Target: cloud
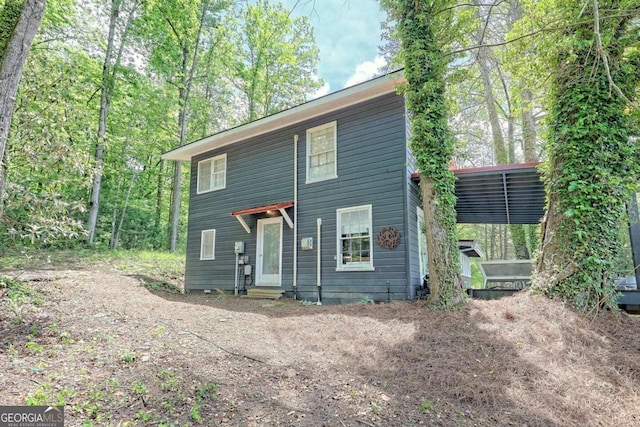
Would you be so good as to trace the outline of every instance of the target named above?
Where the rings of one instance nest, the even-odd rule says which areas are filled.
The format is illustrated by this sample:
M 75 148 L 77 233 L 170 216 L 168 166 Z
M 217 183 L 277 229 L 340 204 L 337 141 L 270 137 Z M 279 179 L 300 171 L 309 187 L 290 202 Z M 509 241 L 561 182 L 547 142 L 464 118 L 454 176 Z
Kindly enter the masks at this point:
M 386 13 L 380 10 L 379 0 L 282 0 L 288 9 L 296 6 L 293 13 L 296 16 L 304 16 L 308 17 L 313 27 L 316 41 L 320 54 L 320 60 L 317 67 L 318 73 L 324 81 L 328 82 L 334 91 L 345 86 L 345 82 L 351 77 L 356 66 L 375 57 L 378 53 L 378 46 L 380 42 L 380 23 L 386 20 Z
M 325 82 L 323 86 L 313 93 L 308 95 L 308 100 L 312 100 L 318 98 L 327 94 L 331 92 L 331 87 L 329 83 Z
M 366 81 L 379 74 L 379 70 L 387 64 L 384 58 L 380 56 L 376 56 L 373 61 L 366 61 L 361 63 L 357 65 L 355 69 L 355 73 L 348 79 L 344 86 L 345 88 Z

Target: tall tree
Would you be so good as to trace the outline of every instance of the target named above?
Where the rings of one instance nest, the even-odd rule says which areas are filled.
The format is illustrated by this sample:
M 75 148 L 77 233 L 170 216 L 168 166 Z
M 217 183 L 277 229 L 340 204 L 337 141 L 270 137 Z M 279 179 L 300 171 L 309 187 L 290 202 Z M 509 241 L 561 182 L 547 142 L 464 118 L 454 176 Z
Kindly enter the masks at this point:
M 227 7 L 227 1 L 205 0 L 194 2 L 183 0 L 147 2 L 146 33 L 152 45 L 151 66 L 177 89 L 178 99 L 177 126 L 178 124 L 177 146 L 185 145 L 188 137 L 187 129 L 189 110 L 189 101 L 199 62 L 202 45 L 216 43 L 215 31 L 219 21 L 217 14 Z M 172 252 L 177 248 L 180 220 L 182 189 L 182 164 L 178 160 L 174 165 L 170 217 L 170 232 L 169 247 Z
M 561 1 L 549 2 L 554 9 L 541 11 L 560 20 L 562 29 L 561 38 L 552 45 L 545 45 L 550 52 L 553 88 L 550 104 L 550 134 L 548 139 L 545 178 L 547 197 L 547 213 L 543 221 L 541 250 L 535 266 L 533 286 L 547 294 L 563 298 L 579 309 L 588 310 L 600 307 L 615 307 L 616 295 L 613 285 L 614 261 L 621 247 L 618 241 L 621 219 L 625 213 L 624 204 L 629 200 L 640 176 L 640 144 L 632 137 L 629 120 L 630 104 L 634 102 L 640 77 L 640 33 L 638 25 L 640 6 L 637 0 L 619 0 Z M 546 3 L 533 6 L 543 7 Z M 540 9 L 532 11 L 540 14 Z
M 4 159 L 17 91 L 25 62 L 32 42 L 42 21 L 46 0 L 5 0 L 0 13 L 0 218 L 3 212 L 2 205 L 6 168 Z
M 506 164 L 514 160 L 509 158 L 509 154 L 507 148 L 498 111 L 497 102 L 494 96 L 494 89 L 491 75 L 492 69 L 497 68 L 495 57 L 489 47 L 484 44 L 488 42 L 487 30 L 493 6 L 488 7 L 489 11 L 486 12 L 479 0 L 474 0 L 474 4 L 477 8 L 478 20 L 478 26 L 475 41 L 478 47 L 476 50 L 476 60 L 482 82 L 485 106 L 488 114 L 493 140 L 493 146 L 496 164 Z
M 517 96 L 522 132 L 522 147 L 524 162 L 531 163 L 539 161 L 538 150 L 537 125 L 534 113 L 534 90 L 525 83 L 516 83 Z M 521 255 L 522 258 L 531 258 L 538 246 L 539 242 L 539 225 L 523 225 L 527 252 L 516 250 L 516 256 Z M 509 31 L 512 31 L 514 25 L 524 17 L 524 10 L 523 6 L 519 0 L 510 0 L 508 16 Z M 516 76 L 513 79 L 517 81 Z M 523 49 L 527 48 L 523 45 Z
M 97 141 L 95 151 L 95 162 L 93 176 L 93 184 L 91 192 L 89 207 L 89 217 L 87 225 L 88 234 L 87 241 L 93 245 L 98 218 L 104 161 L 104 153 L 107 130 L 107 123 L 111 101 L 117 74 L 122 57 L 123 51 L 128 39 L 128 35 L 130 26 L 139 4 L 137 0 L 132 0 L 124 21 L 121 32 L 117 35 L 117 27 L 125 0 L 111 0 L 106 47 L 102 71 L 102 76 L 100 88 L 100 105 L 98 121 Z M 119 41 L 119 47 L 113 44 Z
M 509 82 L 503 77 L 502 66 L 499 62 L 497 57 L 487 45 L 489 41 L 488 34 L 491 19 L 495 16 L 494 11 L 498 9 L 496 4 L 484 5 L 479 0 L 474 0 L 479 19 L 479 23 L 475 41 L 478 47 L 476 51 L 476 58 L 484 90 L 484 97 L 490 123 L 496 164 L 500 165 L 517 162 L 515 157 L 514 116 L 510 92 Z M 526 235 L 524 226 L 520 224 L 509 224 L 509 228 L 516 258 L 521 259 L 528 259 L 530 255 L 526 240 Z M 499 115 L 497 103 L 495 99 L 492 75 L 492 70 L 496 70 L 501 79 L 501 86 L 504 90 L 505 108 L 508 137 L 506 141 L 503 134 L 502 121 Z M 502 31 L 498 42 L 503 43 L 506 36 L 506 31 Z M 518 3 L 510 5 L 510 9 L 518 7 Z M 507 32 L 511 23 L 507 19 Z M 507 16 L 514 12 L 510 10 Z M 526 130 L 531 133 L 531 128 Z
M 242 94 L 247 104 L 247 111 L 244 121 L 251 121 L 305 101 L 307 95 L 323 85 L 315 78 L 318 53 L 311 25 L 306 17 L 293 18 L 281 4 L 271 4 L 265 0 L 259 0 L 255 5 L 248 4 L 240 10 L 236 21 L 227 25 L 228 37 L 226 48 L 231 52 L 229 65 L 232 82 Z
M 427 242 L 429 279 L 431 291 L 429 301 L 432 305 L 445 308 L 455 307 L 464 301 L 465 295 L 463 283 L 460 273 L 458 244 L 456 229 L 455 197 L 454 193 L 455 177 L 448 167 L 453 153 L 454 139 L 447 124 L 447 108 L 445 96 L 445 75 L 449 58 L 442 51 L 443 42 L 436 37 L 437 28 L 452 26 L 452 2 L 447 0 L 429 1 L 401 0 L 386 0 L 381 2 L 396 22 L 398 36 L 402 45 L 401 52 L 405 67 L 407 109 L 411 126 L 410 144 L 420 171 Z

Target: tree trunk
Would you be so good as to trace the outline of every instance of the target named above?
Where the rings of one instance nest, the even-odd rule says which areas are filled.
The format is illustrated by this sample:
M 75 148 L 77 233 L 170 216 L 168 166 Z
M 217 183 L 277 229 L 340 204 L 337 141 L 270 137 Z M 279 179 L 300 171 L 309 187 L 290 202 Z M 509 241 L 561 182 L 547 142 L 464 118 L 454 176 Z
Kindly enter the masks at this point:
M 0 23 L 3 29 L 11 29 L 9 33 L 0 32 L 0 219 L 3 213 L 3 198 L 6 168 L 4 159 L 17 92 L 26 59 L 32 42 L 41 23 L 45 8 L 46 0 L 6 0 L 0 14 Z
M 170 216 L 170 232 L 169 251 L 174 252 L 177 248 L 179 230 L 181 197 L 182 175 L 182 161 L 176 161 L 174 165 L 174 172 L 172 182 L 172 194 Z M 179 138 L 178 147 L 181 147 L 186 142 L 186 132 L 187 110 L 189 92 L 188 88 L 189 84 L 189 79 L 187 75 L 189 71 L 189 50 L 187 46 L 184 46 L 182 52 L 182 68 L 181 72 L 182 80 L 179 87 L 179 100 L 180 108 L 178 118 Z
M 100 106 L 96 147 L 94 161 L 93 181 L 90 199 L 87 227 L 88 234 L 87 238 L 88 244 L 93 244 L 98 220 L 101 187 L 104 165 L 104 153 L 106 140 L 107 122 L 111 101 L 111 97 L 114 87 L 117 67 L 119 66 L 124 46 L 126 42 L 128 31 L 138 4 L 136 1 L 129 14 L 120 41 L 120 45 L 113 67 L 112 65 L 116 27 L 122 4 L 124 0 L 112 0 L 106 51 L 103 66 Z
M 640 80 L 640 57 L 634 44 L 637 26 L 630 12 L 615 7 L 617 3 L 607 2 L 607 19 L 600 19 L 598 1 L 583 9 L 581 4 L 561 1 L 557 5 L 560 16 L 566 17 L 565 33 L 566 41 L 554 56 L 553 97 L 550 110 L 550 131 L 547 167 L 545 178 L 548 207 L 542 226 L 541 250 L 536 263 L 533 286 L 548 294 L 560 297 L 580 310 L 593 310 L 601 307 L 616 308 L 616 294 L 613 284 L 615 260 L 621 249 L 619 234 L 626 203 L 640 176 L 640 147 L 632 137 L 627 98 L 632 97 Z
M 113 239 L 110 246 L 110 249 L 115 250 L 118 246 L 122 228 L 126 214 L 126 212 L 131 193 L 137 176 L 137 172 L 134 172 L 131 178 L 127 192 L 117 228 Z
M 428 259 L 429 281 L 431 290 L 428 303 L 441 308 L 452 308 L 462 303 L 466 295 L 460 271 L 459 252 L 456 228 L 455 195 L 455 178 L 449 167 L 455 141 L 448 127 L 445 97 L 445 76 L 447 63 L 434 32 L 435 19 L 448 19 L 443 15 L 439 18 L 428 2 L 403 1 L 385 3 L 392 14 L 396 16 L 400 36 L 404 50 L 407 106 L 411 128 L 410 144 L 421 174 L 421 184 L 425 217 L 426 237 L 429 255 Z M 444 7 L 445 1 L 437 5 Z M 447 25 L 447 21 L 440 23 Z
M 536 147 L 537 138 L 536 123 L 533 113 L 533 94 L 527 89 L 521 90 L 522 105 L 522 124 L 524 161 L 528 163 L 539 161 L 537 154 Z M 538 233 L 540 226 L 531 224 L 524 227 L 530 256 L 539 247 L 539 237 Z
M 2 219 L 4 206 L 2 199 L 4 191 L 5 185 L 5 179 L 7 171 L 7 162 L 4 162 L 0 161 L 0 219 Z
M 488 228 L 489 228 L 488 224 L 484 224 L 483 226 L 484 232 L 484 246 L 483 246 L 487 252 L 486 253 L 490 256 L 489 251 L 490 253 L 489 237 L 489 233 Z
M 448 307 L 458 305 L 464 301 L 464 287 L 460 274 L 452 274 L 452 272 L 459 272 L 459 250 L 457 246 L 451 248 L 451 231 L 443 225 L 440 219 L 441 213 L 438 206 L 439 196 L 432 181 L 423 177 L 420 184 L 422 190 L 423 208 L 425 219 L 425 230 L 427 238 L 427 254 L 438 254 L 428 257 L 428 267 L 430 292 L 428 301 L 431 305 Z
M 505 142 L 494 95 L 491 78 L 491 67 L 489 61 L 493 55 L 489 48 L 482 47 L 478 49 L 477 58 L 485 96 L 485 103 L 489 117 L 491 127 L 495 160 L 498 165 L 505 164 L 515 160 L 515 145 L 513 135 L 513 119 L 509 110 L 508 126 L 508 150 Z M 519 224 L 509 224 L 509 228 L 513 242 L 516 258 L 523 259 L 529 259 L 529 252 L 527 248 L 525 231 L 523 226 Z M 478 28 L 476 35 L 476 42 L 480 45 L 484 44 L 484 35 L 483 31 L 486 26 L 482 25 Z M 501 257 L 506 259 L 507 244 L 502 245 Z M 509 94 L 505 92 L 505 97 Z M 506 231 L 501 228 L 500 231 Z
M 516 259 L 530 259 L 530 251 L 527 242 L 527 226 L 523 224 L 510 224 L 509 229 L 514 250 L 514 255 Z M 509 153 L 511 163 L 515 163 L 515 148 L 514 125 L 514 119 L 510 110 L 508 139 Z
M 88 244 L 93 244 L 96 230 L 99 209 L 100 195 L 104 162 L 104 152 L 107 121 L 110 106 L 111 92 L 113 84 L 111 69 L 116 22 L 118 18 L 121 0 L 112 0 L 107 43 L 107 47 L 103 64 L 100 106 L 98 125 L 97 138 L 94 161 L 93 181 L 89 206 L 89 213 L 87 227 L 88 234 L 87 238 Z
M 525 225 L 521 224 L 510 224 L 510 231 L 515 253 L 515 259 L 530 259 L 530 254 L 527 243 L 527 236 L 526 232 Z
M 524 162 L 532 162 L 539 161 L 536 152 L 536 142 L 537 136 L 535 119 L 533 113 L 533 95 L 528 89 L 524 89 L 521 94 L 522 102 L 522 121 L 523 143 Z
M 487 48 L 480 48 L 478 55 L 478 62 L 484 89 L 485 103 L 489 117 L 492 133 L 493 145 L 496 164 L 507 164 L 509 160 L 508 153 L 506 148 L 499 117 L 495 102 L 491 81 L 489 65 L 485 56 L 489 54 Z
M 116 244 L 114 244 L 116 233 L 116 226 L 118 214 L 118 205 L 114 203 L 113 213 L 112 211 L 111 232 L 110 249 L 114 249 Z M 118 182 L 115 194 L 119 196 L 122 186 L 122 175 L 119 175 Z
M 171 252 L 175 252 L 177 248 L 179 230 L 180 214 L 182 175 L 182 161 L 176 161 L 174 165 L 171 206 L 170 215 L 170 240 L 169 249 Z
M 156 192 L 156 200 L 155 213 L 154 228 L 155 232 L 161 234 L 160 229 L 162 221 L 161 214 L 162 216 L 162 208 L 164 193 L 164 161 L 165 160 L 161 159 L 158 164 L 158 173 L 156 183 L 157 187 Z M 154 241 L 154 248 L 159 249 L 158 242 Z
M 179 89 L 180 109 L 178 118 L 179 132 L 179 142 L 178 146 L 181 147 L 186 141 L 186 132 L 188 104 L 190 94 L 197 63 L 201 33 L 206 18 L 209 5 L 209 1 L 204 1 L 198 29 L 194 43 L 193 54 L 189 65 L 189 46 L 183 46 L 182 79 L 181 85 Z M 175 252 L 177 248 L 180 219 L 180 215 L 182 175 L 182 166 L 181 161 L 176 161 L 174 169 L 172 202 L 170 216 L 170 251 Z
M 535 262 L 535 271 L 532 284 L 533 288 L 546 289 L 553 288 L 566 279 L 572 276 L 579 267 L 573 258 L 572 254 L 563 249 L 563 245 L 567 243 L 564 239 L 557 238 L 555 231 L 559 229 L 563 220 L 563 214 L 559 209 L 561 202 L 557 193 L 547 191 L 549 198 L 548 207 L 541 225 L 541 241 L 540 252 Z

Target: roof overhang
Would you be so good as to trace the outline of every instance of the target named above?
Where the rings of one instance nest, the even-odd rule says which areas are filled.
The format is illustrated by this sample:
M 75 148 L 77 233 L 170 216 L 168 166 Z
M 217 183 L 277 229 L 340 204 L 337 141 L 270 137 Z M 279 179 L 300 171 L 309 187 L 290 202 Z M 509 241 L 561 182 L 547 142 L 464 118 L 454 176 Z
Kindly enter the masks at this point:
M 544 186 L 537 168 L 538 163 L 522 163 L 524 164 L 501 165 L 477 168 L 452 170 L 457 178 L 455 186 L 457 222 L 473 224 L 538 224 L 544 214 L 545 200 Z M 417 182 L 420 178 L 420 173 L 414 173 L 411 178 Z
M 220 132 L 162 154 L 162 159 L 188 161 L 194 156 L 244 140 L 289 126 L 317 116 L 348 107 L 386 94 L 395 92 L 398 84 L 404 82 L 403 70 L 399 70 L 371 80 L 332 93 L 249 123 Z
M 478 245 L 474 240 L 470 240 L 460 239 L 459 242 L 459 250 L 464 254 L 469 257 L 481 258 L 484 256 L 480 249 Z
M 275 204 L 266 205 L 248 208 L 231 212 L 231 216 L 236 217 L 247 233 L 250 234 L 251 230 L 242 215 L 248 215 L 262 213 L 279 212 L 288 224 L 290 228 L 293 228 L 293 222 L 286 211 L 287 208 L 294 206 L 294 201 L 288 201 Z

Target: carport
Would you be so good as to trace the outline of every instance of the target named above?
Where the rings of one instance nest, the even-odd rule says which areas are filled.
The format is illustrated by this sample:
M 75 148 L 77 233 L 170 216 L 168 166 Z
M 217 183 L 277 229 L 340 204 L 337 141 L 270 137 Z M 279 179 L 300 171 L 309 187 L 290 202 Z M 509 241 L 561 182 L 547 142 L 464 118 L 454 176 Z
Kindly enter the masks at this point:
M 455 192 L 457 199 L 456 206 L 457 222 L 467 224 L 539 224 L 544 214 L 545 193 L 537 162 L 452 170 L 457 178 Z M 628 204 L 630 216 L 630 225 L 629 229 L 636 283 L 640 284 L 640 226 L 638 210 L 638 199 L 637 194 Z M 640 305 L 640 291 L 623 291 L 619 304 Z M 414 181 L 419 182 L 420 176 L 418 172 L 411 176 Z

